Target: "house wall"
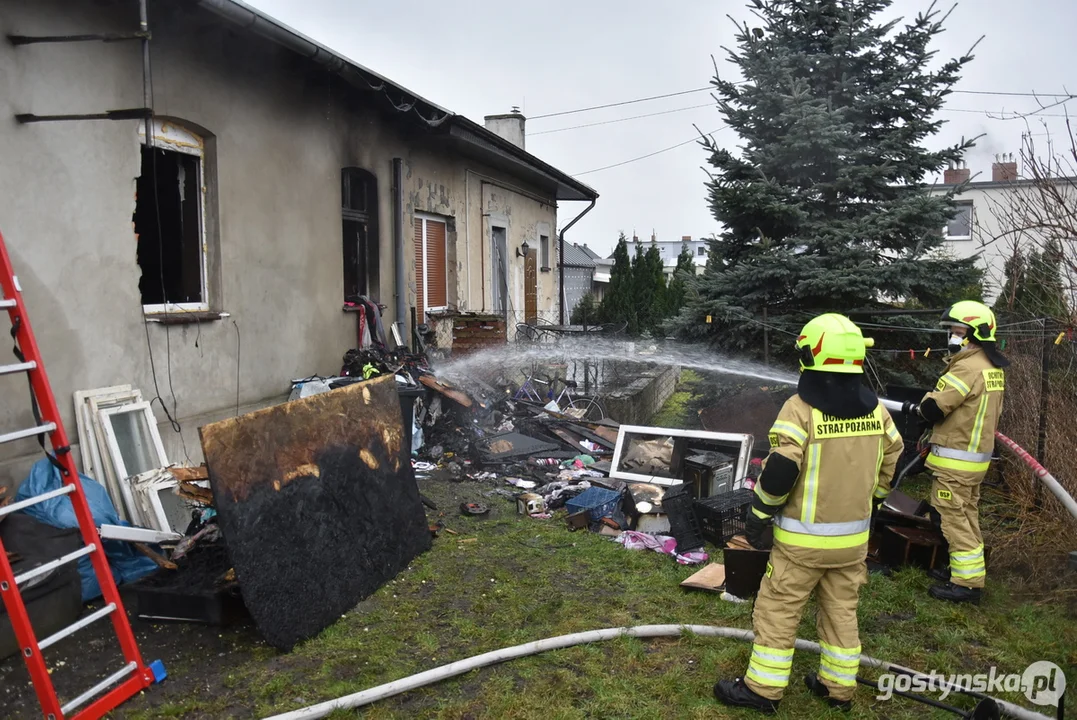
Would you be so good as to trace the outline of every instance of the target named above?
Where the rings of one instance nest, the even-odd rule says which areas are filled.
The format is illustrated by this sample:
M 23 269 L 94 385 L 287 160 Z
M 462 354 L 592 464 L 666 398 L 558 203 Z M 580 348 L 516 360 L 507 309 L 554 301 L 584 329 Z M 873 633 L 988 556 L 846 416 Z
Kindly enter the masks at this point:
M 593 268 L 572 267 L 566 266 L 564 270 L 566 294 L 566 322 L 570 321 L 572 312 L 585 294 L 592 291 L 592 280 L 594 272 Z
M 19 125 L 12 118 L 15 113 L 86 113 L 142 106 L 142 66 L 139 43 L 78 43 L 21 47 L 0 42 L 0 148 L 0 227 L 20 279 L 28 310 L 71 443 L 77 442 L 72 403 L 73 391 L 129 382 L 147 398 L 162 397 L 154 406 L 170 461 L 201 461 L 197 426 L 283 399 L 293 378 L 338 372 L 344 352 L 355 345 L 356 318 L 343 310 L 340 169 L 348 165 L 370 169 L 378 178 L 379 268 L 371 289 L 386 306 L 385 324 L 394 321 L 391 159 L 404 158 L 406 305 L 414 305 L 413 213 L 420 211 L 446 216 L 449 222 L 449 301 L 477 311 L 489 306 L 487 211 L 509 219 L 509 249 L 525 241 L 537 248 L 539 228 L 556 228 L 556 206 L 544 193 L 448 151 L 425 130 L 397 116 L 383 116 L 341 82 L 270 42 L 225 29 L 217 17 L 186 5 L 152 4 L 154 102 L 157 115 L 172 117 L 206 137 L 207 242 L 211 309 L 230 314 L 226 319 L 169 327 L 143 321 L 132 219 L 140 157 L 137 121 L 80 121 Z M 0 1 L 0 25 L 5 33 L 54 35 L 137 30 L 137 6 L 128 2 Z M 0 377 L 0 426 L 4 431 L 33 425 L 23 377 Z M 18 483 L 41 453 L 33 440 L 0 446 L 0 485 Z M 510 286 L 522 314 L 522 259 L 510 252 Z M 539 303 L 553 303 L 553 282 L 540 276 Z M 165 420 L 165 406 L 183 428 L 177 434 Z

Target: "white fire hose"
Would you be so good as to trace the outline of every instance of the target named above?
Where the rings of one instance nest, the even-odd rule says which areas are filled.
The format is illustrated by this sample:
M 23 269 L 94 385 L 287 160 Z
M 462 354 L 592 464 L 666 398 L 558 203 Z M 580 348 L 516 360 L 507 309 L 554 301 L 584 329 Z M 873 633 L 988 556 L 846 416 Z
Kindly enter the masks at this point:
M 1036 477 L 1047 486 L 1069 513 L 1077 520 L 1077 502 L 1045 468 L 1023 448 L 1011 439 L 997 431 L 994 436 L 1006 447 L 1033 470 Z M 880 397 L 880 402 L 889 410 L 896 412 L 902 412 L 902 403 Z
M 748 630 L 726 627 L 669 624 L 611 628 L 568 634 L 493 651 L 426 671 L 415 675 L 352 694 L 297 710 L 273 716 L 264 720 L 311 720 L 324 717 L 339 709 L 353 709 L 480 668 L 521 657 L 582 644 L 624 637 L 646 638 L 679 636 L 686 632 L 700 636 L 729 638 L 749 642 L 754 641 L 754 634 Z M 861 655 L 860 666 L 874 668 L 884 672 L 895 672 L 920 678 L 940 689 L 950 689 L 958 692 L 971 689 L 920 673 L 892 663 Z M 1052 720 L 1052 718 L 1011 703 L 995 699 L 999 709 L 1005 716 L 1022 720 Z M 797 639 L 794 646 L 798 650 L 822 653 L 818 643 Z
M 749 642 L 755 638 L 751 631 L 737 628 L 696 625 L 645 625 L 632 627 L 609 628 L 564 635 L 493 651 L 436 668 L 359 692 L 297 710 L 273 716 L 265 720 L 311 720 L 324 717 L 339 709 L 352 709 L 494 664 L 547 651 L 622 637 L 652 638 L 657 637 L 674 637 L 689 632 L 700 636 L 729 638 Z M 1072 515 L 1077 520 L 1077 503 L 1049 472 L 1026 451 L 1005 435 L 995 432 L 999 441 L 1024 461 Z M 892 663 L 861 655 L 860 666 L 874 668 L 884 672 L 897 672 L 935 683 L 935 687 L 959 692 L 971 689 L 940 680 Z M 995 699 L 1003 715 L 1020 720 L 1052 720 L 1049 717 L 1008 702 Z M 796 639 L 796 649 L 818 653 L 822 650 L 817 643 Z M 883 406 L 892 411 L 902 412 L 902 403 L 880 397 Z

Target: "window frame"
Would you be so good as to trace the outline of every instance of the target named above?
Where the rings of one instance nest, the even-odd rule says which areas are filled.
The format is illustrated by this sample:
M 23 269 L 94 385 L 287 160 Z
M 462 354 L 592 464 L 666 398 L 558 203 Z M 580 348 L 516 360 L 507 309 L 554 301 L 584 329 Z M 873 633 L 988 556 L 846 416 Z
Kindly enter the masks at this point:
M 540 252 L 538 265 L 541 271 L 548 271 L 551 269 L 550 260 L 550 239 L 548 235 L 539 234 L 539 248 Z
M 366 234 L 364 251 L 362 261 L 364 277 L 357 279 L 362 291 L 355 295 L 372 297 L 374 283 L 377 273 L 372 273 L 371 265 L 377 265 L 381 257 L 376 253 L 378 241 L 378 178 L 374 172 L 359 166 L 346 166 L 341 169 L 341 181 L 342 201 L 341 205 L 342 225 L 342 253 L 344 226 L 346 222 L 354 222 L 365 226 Z M 349 199 L 353 196 L 353 182 L 356 178 L 367 185 L 364 189 L 364 202 L 367 210 L 357 210 L 345 205 L 345 189 Z M 343 289 L 344 302 L 350 302 L 349 289 L 345 281 Z M 345 258 L 342 256 L 342 269 L 346 268 Z M 372 253 L 371 243 L 375 245 Z
M 423 254 L 422 263 L 422 278 L 416 278 L 416 292 L 421 286 L 423 301 L 423 314 L 448 310 L 449 284 L 448 237 L 448 218 L 429 213 L 415 212 L 413 216 L 413 221 L 422 221 L 422 229 Z M 427 245 L 429 234 L 427 228 L 429 222 L 436 222 L 441 224 L 445 227 L 444 236 L 444 248 L 445 266 L 444 271 L 446 304 L 439 306 L 429 306 L 425 304 L 429 301 L 428 269 L 427 260 L 429 256 Z M 420 318 L 420 322 L 425 322 L 425 318 Z
M 205 141 L 201 136 L 171 120 L 154 117 L 152 121 L 153 142 L 151 147 L 193 156 L 198 158 L 197 169 L 197 183 L 199 198 L 198 215 L 199 258 L 201 303 L 178 303 L 142 304 L 143 311 L 148 315 L 182 312 L 206 312 L 210 310 L 207 234 L 206 223 L 206 164 Z M 141 122 L 138 131 L 141 146 L 147 145 L 146 124 Z
M 975 203 L 971 200 L 959 200 L 954 202 L 957 207 L 957 211 L 953 217 L 944 225 L 943 234 L 945 240 L 957 242 L 972 240 L 975 214 Z M 968 210 L 968 235 L 950 235 L 950 226 L 964 210 L 966 207 Z

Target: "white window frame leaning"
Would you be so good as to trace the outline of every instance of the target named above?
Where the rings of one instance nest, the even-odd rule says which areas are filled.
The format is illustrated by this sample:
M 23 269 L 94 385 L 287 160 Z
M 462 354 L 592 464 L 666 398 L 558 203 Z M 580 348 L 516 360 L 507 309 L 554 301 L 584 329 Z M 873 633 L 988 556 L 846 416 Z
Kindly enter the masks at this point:
M 737 460 L 734 483 L 747 476 L 754 440 L 753 435 L 663 428 L 645 426 L 620 425 L 609 477 L 627 481 L 642 482 L 665 486 L 674 486 L 684 483 L 683 478 L 670 478 L 623 471 L 620 467 L 621 458 L 625 450 L 625 441 L 627 435 L 641 435 L 656 439 L 669 438 L 689 438 L 726 443 L 730 446 L 736 446 Z
M 206 223 L 205 148 L 204 140 L 198 135 L 170 120 L 153 117 L 152 122 L 154 147 L 194 156 L 199 159 L 197 185 L 199 192 L 199 230 L 201 303 L 167 303 L 142 305 L 146 314 L 159 314 L 175 312 L 203 312 L 209 310 Z M 139 136 L 141 144 L 146 145 L 145 123 L 139 123 Z
M 149 440 L 158 457 L 158 468 L 167 466 L 166 455 L 153 413 L 149 402 L 142 401 L 100 410 L 98 415 L 119 488 L 131 522 L 140 517 L 139 506 L 135 500 L 130 481 L 131 475 L 124 464 L 114 429 L 110 419 L 112 415 L 139 412 L 146 416 L 150 436 Z
M 424 313 L 448 310 L 448 305 L 434 306 L 425 305 L 429 300 L 427 262 L 428 257 L 427 242 L 428 238 L 427 223 L 431 221 L 440 223 L 445 226 L 444 248 L 445 262 L 444 274 L 446 285 L 445 291 L 446 303 L 449 297 L 448 286 L 448 217 L 441 216 L 425 213 L 415 212 L 413 218 L 422 222 L 422 241 L 423 251 L 422 278 L 416 278 L 417 287 L 421 282 L 424 304 Z

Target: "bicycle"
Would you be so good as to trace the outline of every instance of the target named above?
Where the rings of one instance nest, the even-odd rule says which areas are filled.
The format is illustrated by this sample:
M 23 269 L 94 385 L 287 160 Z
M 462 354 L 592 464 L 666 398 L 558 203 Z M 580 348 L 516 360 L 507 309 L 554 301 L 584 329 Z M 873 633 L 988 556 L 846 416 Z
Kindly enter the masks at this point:
M 607 419 L 606 411 L 598 398 L 593 396 L 576 395 L 572 392 L 578 389 L 577 382 L 556 377 L 551 379 L 547 376 L 540 377 L 534 368 L 526 368 L 521 371 L 525 379 L 512 398 L 516 401 L 531 404 L 540 405 L 544 408 L 551 400 L 555 403 L 559 413 L 585 421 L 595 422 Z M 544 386 L 548 389 L 542 394 L 537 386 Z M 560 392 L 555 395 L 555 391 L 558 384 L 562 386 Z

